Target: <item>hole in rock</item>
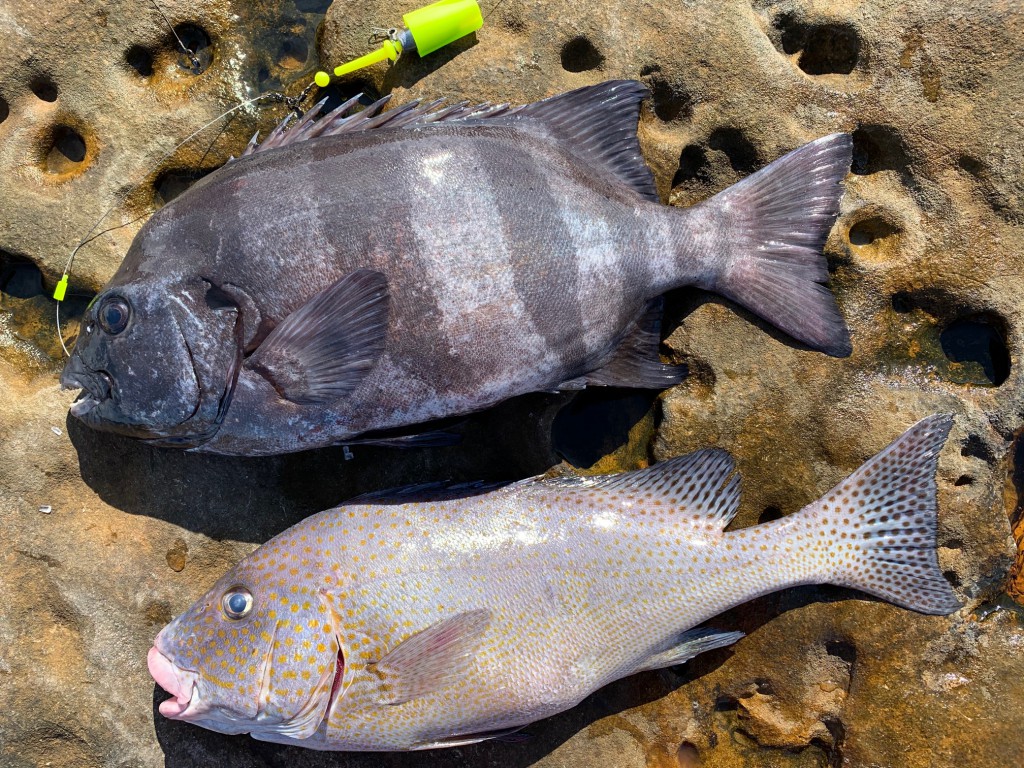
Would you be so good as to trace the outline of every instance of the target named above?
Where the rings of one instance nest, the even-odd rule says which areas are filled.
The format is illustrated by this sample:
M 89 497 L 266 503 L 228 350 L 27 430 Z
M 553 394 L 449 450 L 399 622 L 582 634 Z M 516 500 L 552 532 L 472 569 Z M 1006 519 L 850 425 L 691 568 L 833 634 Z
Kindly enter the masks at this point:
M 698 145 L 687 145 L 680 154 L 679 167 L 672 180 L 672 187 L 691 181 L 698 181 L 705 184 L 710 181 L 710 169 L 705 149 Z
M 86 157 L 86 144 L 84 138 L 74 129 L 68 126 L 56 126 L 51 136 L 51 146 L 45 157 L 45 167 L 48 172 L 55 174 L 69 173 L 79 167 Z
M 810 75 L 839 74 L 849 74 L 856 67 L 861 47 L 860 40 L 855 30 L 847 25 L 830 24 L 811 27 L 807 30 L 803 50 L 798 60 L 799 68 Z
M 968 486 L 974 484 L 974 478 L 969 475 L 960 475 L 953 484 L 957 487 Z
M 689 93 L 680 85 L 671 82 L 655 68 L 647 68 L 647 72 L 641 72 L 651 90 L 654 114 L 661 120 L 667 122 L 681 117 L 686 118 L 691 114 L 692 100 Z
M 44 294 L 41 270 L 32 262 L 0 251 L 0 292 L 11 297 L 21 299 L 30 299 Z
M 892 127 L 880 125 L 865 125 L 856 129 L 853 134 L 853 158 L 851 172 L 860 175 L 867 175 L 882 171 L 891 170 L 904 171 L 909 161 L 904 143 L 898 132 Z
M 697 768 L 701 765 L 699 749 L 689 741 L 684 741 L 680 745 L 676 753 L 676 761 L 679 768 Z
M 325 13 L 333 0 L 294 0 L 297 11 L 304 13 Z
M 215 169 L 175 169 L 160 173 L 154 185 L 154 205 L 159 208 L 172 201 L 183 193 L 200 179 L 211 173 Z
M 861 246 L 866 246 L 895 234 L 899 231 L 898 227 L 881 217 L 872 217 L 859 221 L 852 225 L 849 231 L 849 241 L 852 245 Z
M 333 83 L 319 90 L 314 102 L 327 96 L 327 101 L 320 113 L 319 117 L 324 116 L 357 94 L 361 95 L 358 103 L 364 107 L 369 105 L 380 98 L 380 93 L 370 81 L 359 78 L 355 78 L 337 83 Z
M 979 160 L 968 155 L 963 155 L 958 158 L 957 165 L 962 169 L 973 176 L 978 177 L 982 176 L 986 170 L 985 165 Z
M 783 517 L 783 513 L 778 507 L 772 506 L 767 506 L 758 517 L 758 523 L 765 523 L 777 520 Z
M 194 63 L 189 55 L 182 51 L 177 39 L 172 36 L 169 42 L 177 53 L 177 62 L 179 67 L 193 75 L 200 75 L 209 68 L 213 60 L 213 51 L 211 39 L 203 28 L 195 24 L 187 23 L 179 25 L 174 28 L 177 37 L 196 57 L 198 65 Z
M 150 77 L 154 71 L 154 57 L 152 52 L 148 49 L 139 45 L 134 45 L 127 50 L 125 54 L 125 61 L 130 68 L 141 77 Z
M 628 442 L 630 430 L 647 415 L 659 393 L 653 391 L 600 387 L 583 390 L 556 415 L 552 427 L 552 446 L 559 455 L 576 467 L 591 467 L 604 456 L 610 454 Z
M 995 456 L 992 451 L 978 435 L 970 434 L 967 439 L 961 450 L 961 456 L 968 458 L 977 458 L 989 464 L 995 463 Z M 946 546 L 952 547 L 955 545 L 951 543 Z M 961 542 L 958 546 L 962 546 Z
M 604 62 L 604 57 L 601 53 L 589 39 L 583 36 L 577 36 L 566 42 L 562 47 L 560 56 L 563 69 L 570 72 L 582 72 L 601 68 Z
M 739 702 L 737 697 L 730 695 L 724 694 L 718 696 L 715 701 L 714 706 L 715 711 L 723 712 L 724 711 L 736 711 L 739 707 Z
M 766 678 L 758 678 L 754 680 L 756 688 L 758 694 L 766 696 L 775 696 L 775 691 L 774 686 L 771 681 Z
M 973 384 L 984 386 L 999 386 L 1008 378 L 1010 371 L 1010 356 L 1002 333 L 1003 323 L 997 318 L 985 315 L 956 319 L 940 333 L 940 342 L 943 352 L 952 363 L 958 364 L 958 369 L 952 370 L 950 378 L 958 383 Z
M 270 72 L 268 67 L 262 64 L 257 71 L 257 79 L 258 83 L 262 84 L 267 81 L 270 77 Z
M 850 642 L 842 640 L 835 640 L 826 643 L 826 652 L 830 655 L 837 657 L 851 666 L 855 663 L 857 654 L 855 646 Z
M 954 587 L 961 587 L 961 581 L 959 577 L 955 571 L 951 570 L 943 571 L 943 575 L 948 582 Z
M 278 50 L 277 59 L 278 65 L 285 69 L 294 70 L 303 68 L 306 64 L 309 52 L 308 45 L 305 39 L 296 36 L 286 38 L 281 42 Z
M 6 120 L 9 115 L 9 107 L 6 101 L 2 98 L 0 98 L 0 123 L 2 123 Z
M 963 540 L 957 537 L 953 537 L 940 546 L 950 549 L 963 549 L 964 545 Z
M 47 102 L 53 102 L 57 100 L 58 96 L 58 89 L 55 83 L 48 76 L 38 76 L 31 81 L 30 87 L 34 94 L 40 99 Z
M 739 129 L 729 127 L 717 128 L 708 138 L 708 147 L 720 151 L 726 154 L 732 168 L 739 173 L 750 173 L 757 169 L 759 162 L 757 150 Z
M 898 292 L 891 297 L 891 304 L 895 312 L 902 314 L 908 313 L 914 309 L 914 304 L 912 296 L 908 293 L 904 292 Z

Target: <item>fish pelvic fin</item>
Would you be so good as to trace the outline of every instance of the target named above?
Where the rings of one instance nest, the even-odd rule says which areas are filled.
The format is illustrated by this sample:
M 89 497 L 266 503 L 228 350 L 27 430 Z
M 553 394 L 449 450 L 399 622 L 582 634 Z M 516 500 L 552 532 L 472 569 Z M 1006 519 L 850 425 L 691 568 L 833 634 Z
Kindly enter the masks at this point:
M 947 615 L 962 607 L 939 568 L 937 553 L 937 513 L 935 476 L 938 457 L 951 428 L 952 416 L 934 415 L 917 423 L 821 499 L 804 510 L 817 535 L 824 538 L 827 574 L 823 580 L 839 585 L 853 587 L 901 606 L 927 614 Z
M 852 137 L 848 134 L 834 134 L 811 142 L 781 158 L 688 212 L 700 217 L 699 226 L 708 234 L 696 241 L 697 250 L 710 252 L 693 255 L 702 262 L 703 277 L 696 284 L 737 302 L 801 342 L 835 357 L 850 356 L 852 349 L 849 331 L 830 290 L 824 285 L 829 275 L 822 249 L 839 212 L 844 180 L 852 162 Z

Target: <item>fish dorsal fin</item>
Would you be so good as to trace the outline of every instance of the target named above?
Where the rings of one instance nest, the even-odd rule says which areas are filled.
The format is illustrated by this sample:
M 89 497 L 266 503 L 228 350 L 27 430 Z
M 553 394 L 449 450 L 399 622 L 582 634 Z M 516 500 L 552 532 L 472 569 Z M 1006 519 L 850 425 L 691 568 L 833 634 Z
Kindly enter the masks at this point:
M 383 352 L 386 335 L 389 303 L 386 279 L 381 273 L 369 270 L 356 270 L 346 275 L 301 306 L 275 327 L 247 361 L 247 366 L 266 378 L 285 399 L 304 405 L 328 405 L 346 396 L 360 384 Z
M 698 518 L 713 527 L 724 529 L 737 513 L 740 499 L 740 480 L 729 452 L 719 449 L 704 449 L 684 456 L 672 458 L 644 469 L 610 475 L 572 476 L 540 479 L 538 484 L 550 487 L 585 489 L 589 488 L 617 492 L 627 497 L 634 497 L 641 502 L 649 498 L 676 509 L 682 514 Z
M 616 181 L 625 182 L 645 199 L 659 201 L 652 174 L 641 153 L 637 133 L 640 102 L 650 94 L 641 82 L 629 80 L 615 80 L 566 92 L 517 109 L 501 121 L 512 124 L 529 118 L 541 122 L 574 154 L 595 168 L 599 168 Z
M 462 102 L 441 108 L 442 99 L 424 103 L 414 100 L 386 112 L 382 111 L 392 97 L 387 95 L 357 112 L 353 112 L 363 94 L 353 97 L 317 121 L 327 99 L 321 100 L 292 126 L 290 114 L 260 143 L 253 137 L 241 157 L 302 142 L 314 138 L 383 129 L 413 128 L 443 122 L 488 120 L 514 126 L 526 120 L 542 124 L 575 155 L 592 167 L 603 170 L 612 180 L 626 183 L 646 200 L 659 201 L 653 177 L 642 156 L 636 132 L 640 103 L 650 92 L 640 81 L 616 80 L 578 89 L 523 106 Z
M 491 622 L 491 610 L 481 609 L 463 612 L 442 620 L 407 638 L 374 665 L 375 671 L 381 679 L 381 701 L 386 704 L 397 705 L 458 684 L 469 671 L 483 636 Z
M 524 107 L 512 107 L 508 104 L 496 104 L 484 103 L 473 105 L 465 101 L 442 108 L 443 99 L 424 103 L 414 100 L 386 112 L 382 111 L 391 99 L 391 95 L 386 95 L 357 112 L 352 111 L 362 97 L 360 93 L 317 120 L 327 100 L 323 99 L 315 105 L 293 125 L 291 114 L 275 127 L 263 142 L 258 143 L 258 134 L 254 135 L 240 157 L 295 144 L 315 138 L 362 132 L 378 129 L 398 129 L 461 120 L 493 118 L 519 111 Z

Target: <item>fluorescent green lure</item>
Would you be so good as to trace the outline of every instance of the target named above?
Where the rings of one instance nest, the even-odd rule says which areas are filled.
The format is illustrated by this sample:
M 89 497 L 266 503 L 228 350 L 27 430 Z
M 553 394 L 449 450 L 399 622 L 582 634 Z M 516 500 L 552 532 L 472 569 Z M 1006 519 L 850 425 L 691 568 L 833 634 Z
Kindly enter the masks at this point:
M 334 76 L 339 77 L 385 60 L 396 61 L 404 51 L 417 50 L 421 58 L 481 28 L 483 20 L 480 8 L 475 0 L 440 0 L 432 4 L 403 15 L 404 28 L 389 29 L 388 37 L 377 50 L 334 68 Z M 330 83 L 331 77 L 326 71 L 318 71 L 314 79 L 316 85 L 322 88 Z

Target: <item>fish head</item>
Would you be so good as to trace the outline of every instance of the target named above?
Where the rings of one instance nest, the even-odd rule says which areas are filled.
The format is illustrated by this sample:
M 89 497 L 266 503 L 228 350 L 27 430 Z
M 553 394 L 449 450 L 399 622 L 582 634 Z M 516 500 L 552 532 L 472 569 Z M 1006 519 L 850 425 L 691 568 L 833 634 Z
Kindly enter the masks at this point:
M 272 542 L 253 553 L 223 578 L 187 611 L 176 618 L 159 633 L 148 656 L 148 667 L 155 681 L 174 697 L 159 704 L 160 713 L 169 718 L 187 721 L 225 734 L 249 733 L 264 740 L 277 741 L 308 738 L 320 727 L 339 689 L 345 667 L 336 631 L 336 616 L 322 591 L 295 578 L 314 565 L 301 566 L 301 559 L 274 558 L 274 551 L 280 548 Z
M 62 387 L 83 390 L 71 409 L 71 414 L 92 427 L 164 444 L 195 446 L 214 436 L 229 405 L 241 360 L 239 310 L 206 280 L 141 277 L 127 280 L 114 280 L 90 304 L 82 319 L 78 340 L 61 376 Z

